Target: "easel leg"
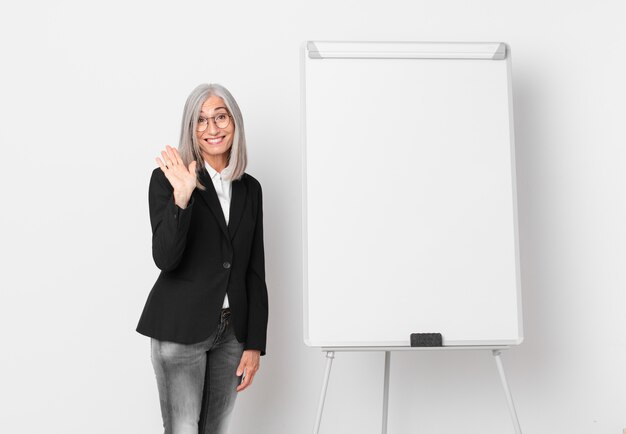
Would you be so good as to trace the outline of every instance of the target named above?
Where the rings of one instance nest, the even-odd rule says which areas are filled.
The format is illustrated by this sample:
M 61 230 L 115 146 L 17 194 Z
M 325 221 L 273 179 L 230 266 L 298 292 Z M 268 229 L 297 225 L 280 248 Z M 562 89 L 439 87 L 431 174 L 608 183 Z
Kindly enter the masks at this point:
M 501 353 L 501 350 L 492 350 L 493 355 L 495 359 L 498 370 L 500 377 L 505 393 L 510 414 L 512 419 L 516 434 L 522 434 L 521 428 L 519 422 L 515 409 L 512 397 L 506 378 L 504 371 L 503 365 L 500 357 Z
M 326 356 L 327 360 L 325 373 L 318 409 L 316 421 L 314 429 L 314 434 L 318 434 L 319 432 L 326 393 L 329 381 L 330 373 L 334 356 L 334 351 L 327 351 Z
M 388 412 L 389 390 L 390 364 L 390 351 L 385 351 L 384 381 L 383 398 L 382 426 L 382 434 L 387 434 L 388 420 Z

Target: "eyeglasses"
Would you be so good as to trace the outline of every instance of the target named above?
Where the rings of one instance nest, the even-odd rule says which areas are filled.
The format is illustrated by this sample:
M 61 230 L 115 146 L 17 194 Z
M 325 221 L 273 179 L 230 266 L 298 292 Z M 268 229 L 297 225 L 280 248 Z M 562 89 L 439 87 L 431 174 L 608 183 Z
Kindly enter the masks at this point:
M 232 116 L 226 113 L 220 113 L 212 117 L 207 118 L 203 117 L 199 117 L 197 121 L 197 131 L 201 132 L 205 131 L 208 127 L 210 119 L 214 119 L 213 120 L 217 128 L 222 129 L 227 128 L 230 122 L 230 119 Z

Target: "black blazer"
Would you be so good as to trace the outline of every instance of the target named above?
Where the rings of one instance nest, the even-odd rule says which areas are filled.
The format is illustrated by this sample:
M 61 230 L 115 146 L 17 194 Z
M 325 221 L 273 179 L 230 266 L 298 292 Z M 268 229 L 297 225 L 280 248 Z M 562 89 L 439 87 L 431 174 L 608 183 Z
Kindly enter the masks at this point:
M 153 169 L 149 187 L 149 206 L 152 231 L 152 252 L 155 263 L 161 271 L 148 297 L 136 330 L 140 333 L 157 339 L 187 344 L 197 343 L 209 337 L 218 325 L 225 294 L 228 294 L 232 322 L 237 340 L 245 343 L 245 349 L 259 350 L 265 355 L 268 312 L 268 300 L 265 279 L 262 200 L 262 192 L 259 181 L 247 174 L 232 182 L 230 213 L 228 227 L 211 178 L 203 166 L 198 177 L 207 190 L 195 189 L 187 207 L 183 210 L 174 203 L 173 188 L 160 168 Z

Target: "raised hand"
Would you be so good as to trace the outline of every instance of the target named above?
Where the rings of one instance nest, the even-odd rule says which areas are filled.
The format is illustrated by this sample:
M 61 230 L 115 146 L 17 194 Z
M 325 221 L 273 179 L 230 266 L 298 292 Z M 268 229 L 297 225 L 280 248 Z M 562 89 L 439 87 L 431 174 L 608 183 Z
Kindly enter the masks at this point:
M 192 161 L 187 168 L 184 164 L 177 150 L 168 145 L 165 150 L 161 152 L 164 161 L 157 157 L 156 161 L 159 166 L 174 189 L 174 195 L 175 203 L 181 208 L 185 208 L 191 197 L 191 195 L 196 186 L 196 160 Z

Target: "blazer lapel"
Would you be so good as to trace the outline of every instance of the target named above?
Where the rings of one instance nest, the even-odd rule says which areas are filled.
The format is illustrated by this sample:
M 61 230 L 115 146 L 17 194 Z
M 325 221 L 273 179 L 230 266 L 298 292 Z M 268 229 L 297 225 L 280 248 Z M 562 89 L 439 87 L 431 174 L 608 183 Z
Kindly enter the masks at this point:
M 220 227 L 226 236 L 229 237 L 229 233 L 221 206 L 211 178 L 206 169 L 203 167 L 199 174 L 200 179 L 202 183 L 206 188 L 205 190 L 196 189 L 211 211 L 216 219 Z M 232 214 L 228 219 L 232 219 Z
M 233 238 L 237 229 L 243 213 L 246 201 L 247 189 L 242 177 L 238 180 L 233 180 L 232 183 L 231 199 L 228 228 L 231 238 Z

